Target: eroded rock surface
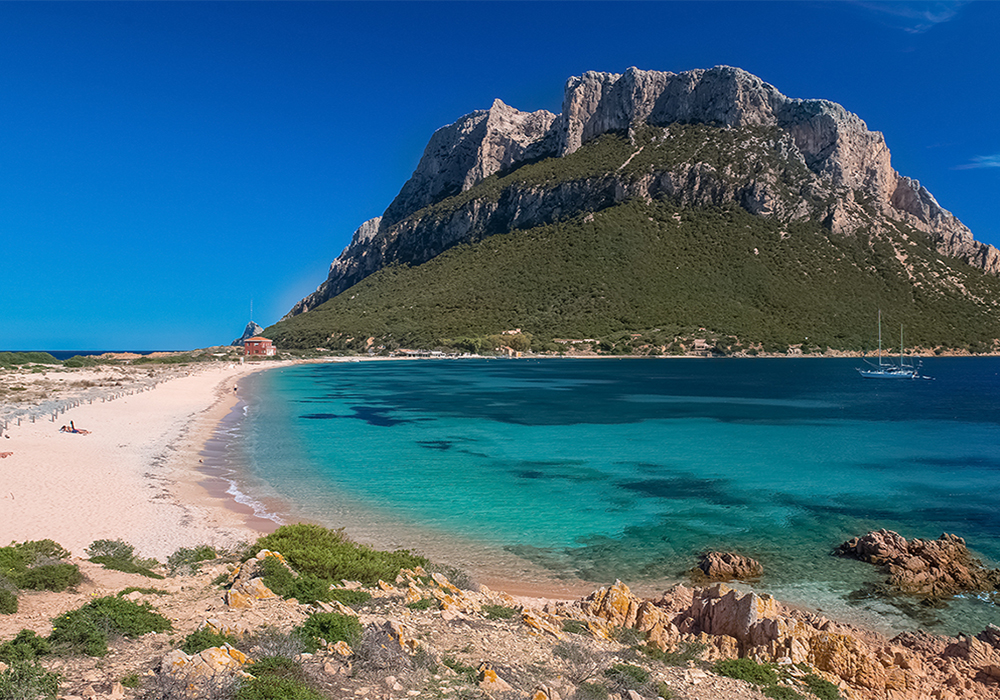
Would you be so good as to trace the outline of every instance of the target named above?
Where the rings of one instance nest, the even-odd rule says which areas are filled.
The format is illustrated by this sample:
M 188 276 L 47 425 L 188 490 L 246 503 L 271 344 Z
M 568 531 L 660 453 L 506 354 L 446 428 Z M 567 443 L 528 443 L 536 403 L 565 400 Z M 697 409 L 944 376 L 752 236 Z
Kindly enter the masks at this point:
M 931 598 L 945 598 L 964 593 L 994 593 L 1000 588 L 1000 569 L 990 570 L 969 553 L 963 538 L 946 533 L 936 540 L 915 539 L 908 541 L 896 532 L 882 529 L 848 541 L 839 546 L 836 551 L 837 555 L 855 558 L 884 568 L 889 575 L 888 582 L 892 589 L 901 593 Z
M 940 251 L 996 275 L 1000 270 L 1000 250 L 975 240 L 967 227 L 941 206 L 919 182 L 894 171 L 884 137 L 842 106 L 829 101 L 788 98 L 774 87 L 740 68 L 721 66 L 678 73 L 629 69 L 622 74 L 589 72 L 566 81 L 562 113 L 521 112 L 496 99 L 490 109 L 473 112 L 438 130 L 431 138 L 415 171 L 382 216 L 364 223 L 330 268 L 327 280 L 313 293 L 295 305 L 284 318 L 308 311 L 389 264 L 420 264 L 461 243 L 512 230 L 541 225 L 637 197 L 650 198 L 669 194 L 683 204 L 718 205 L 734 202 L 754 214 L 790 221 L 810 217 L 823 222 L 834 234 L 850 234 L 864 228 L 881 228 L 900 221 L 928 235 Z M 490 177 L 545 158 L 570 156 L 584 145 L 607 133 L 633 134 L 640 128 L 657 128 L 662 138 L 671 139 L 671 125 L 711 124 L 736 132 L 751 155 L 738 154 L 737 161 L 753 167 L 722 172 L 695 158 L 636 178 L 623 174 L 624 162 L 605 174 L 547 186 L 508 186 L 499 194 L 474 198 L 447 212 L 434 212 L 433 205 L 468 191 Z

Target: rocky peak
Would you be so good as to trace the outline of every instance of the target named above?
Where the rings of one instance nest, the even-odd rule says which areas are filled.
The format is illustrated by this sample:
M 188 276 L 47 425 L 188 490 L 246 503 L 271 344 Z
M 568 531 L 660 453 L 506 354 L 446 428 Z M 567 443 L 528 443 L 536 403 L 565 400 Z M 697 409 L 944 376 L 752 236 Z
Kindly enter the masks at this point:
M 433 133 L 416 170 L 384 213 L 381 219 L 385 225 L 391 225 L 420 209 L 444 198 L 467 190 L 487 177 L 518 163 L 554 154 L 549 133 L 556 116 L 544 110 L 529 113 L 517 110 L 496 99 L 490 109 L 473 112 Z
M 850 234 L 865 227 L 884 228 L 888 220 L 901 221 L 927 234 L 941 252 L 994 274 L 1000 273 L 1000 251 L 974 240 L 970 231 L 915 181 L 894 171 L 884 137 L 842 106 L 826 100 L 788 98 L 771 85 L 738 67 L 720 66 L 677 73 L 629 69 L 622 74 L 589 71 L 565 83 L 562 115 L 544 111 L 522 112 L 496 99 L 488 110 L 474 111 L 433 134 L 415 171 L 381 217 L 364 223 L 331 267 L 327 282 L 291 310 L 287 317 L 313 308 L 389 263 L 421 264 L 455 244 L 501 230 L 542 224 L 574 212 L 607 206 L 626 196 L 670 196 L 685 204 L 720 204 L 732 200 L 755 214 L 786 220 L 814 217 L 836 234 Z M 776 185 L 783 176 L 768 166 L 733 185 L 732 174 L 720 173 L 700 162 L 685 163 L 670 172 L 652 173 L 643 182 L 583 182 L 547 193 L 538 188 L 507 193 L 502 202 L 473 202 L 459 215 L 438 221 L 418 214 L 423 209 L 468 190 L 489 177 L 547 157 L 566 157 L 606 133 L 634 133 L 642 126 L 666 129 L 676 124 L 701 123 L 732 129 L 766 128 L 779 132 L 769 138 L 772 153 L 754 162 L 767 162 L 772 155 L 785 163 L 804 164 L 811 176 L 796 172 L 795 195 Z M 825 202 L 820 211 L 807 202 Z
M 246 339 L 259 335 L 265 330 L 259 325 L 252 321 L 250 321 L 247 325 L 242 335 L 231 343 L 231 346 L 243 346 Z

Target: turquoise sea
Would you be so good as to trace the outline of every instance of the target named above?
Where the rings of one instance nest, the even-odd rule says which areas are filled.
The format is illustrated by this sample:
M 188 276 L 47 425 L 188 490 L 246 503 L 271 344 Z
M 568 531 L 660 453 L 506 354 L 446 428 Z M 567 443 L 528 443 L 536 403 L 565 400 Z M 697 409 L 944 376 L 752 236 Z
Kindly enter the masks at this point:
M 923 367 L 933 381 L 863 380 L 855 370 L 859 359 L 578 359 L 345 362 L 297 366 L 258 373 L 240 383 L 241 404 L 224 426 L 213 457 L 242 499 L 285 520 L 306 519 L 345 529 L 357 539 L 386 547 L 408 547 L 494 582 L 532 576 L 554 590 L 584 590 L 619 579 L 651 594 L 685 578 L 702 550 L 732 549 L 762 561 L 766 574 L 755 588 L 843 619 L 888 630 L 921 627 L 944 633 L 977 632 L 988 623 L 1000 624 L 1000 613 L 990 602 L 967 597 L 934 609 L 876 596 L 871 585 L 881 578 L 873 566 L 830 556 L 836 544 L 883 526 L 909 538 L 958 533 L 992 567 L 1000 558 L 1000 358 L 932 358 Z

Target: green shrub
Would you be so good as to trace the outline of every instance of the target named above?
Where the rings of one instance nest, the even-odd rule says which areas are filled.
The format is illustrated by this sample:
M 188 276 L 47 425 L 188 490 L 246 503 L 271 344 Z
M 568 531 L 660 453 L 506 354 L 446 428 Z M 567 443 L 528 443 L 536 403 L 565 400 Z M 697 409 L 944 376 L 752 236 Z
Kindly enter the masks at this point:
M 440 607 L 439 602 L 433 598 L 423 598 L 406 604 L 406 608 L 414 610 L 427 610 L 432 608 L 436 609 Z
M 18 610 L 18 598 L 14 593 L 0 586 L 0 614 L 15 614 Z
M 568 633 L 577 634 L 586 634 L 590 631 L 587 623 L 579 620 L 568 619 L 563 622 L 562 630 Z
M 698 661 L 708 646 L 700 642 L 682 642 L 676 652 L 665 652 L 655 647 L 647 645 L 638 647 L 638 650 L 650 658 L 671 666 L 685 666 L 690 661 Z
M 300 679 L 262 673 L 255 663 L 254 670 L 255 676 L 241 683 L 238 687 L 234 696 L 235 700 L 324 700 L 324 696 L 304 681 Z
M 811 673 L 804 676 L 801 680 L 807 687 L 811 693 L 821 700 L 840 700 L 841 696 L 839 690 L 835 684 Z
M 127 674 L 121 678 L 120 682 L 123 687 L 133 689 L 140 687 L 141 683 L 141 676 L 137 673 L 134 672 Z
M 610 630 L 610 635 L 613 640 L 627 646 L 634 646 L 644 641 L 645 635 L 640 631 L 633 628 L 621 626 L 623 627 L 615 627 Z
M 318 525 L 307 524 L 283 525 L 273 533 L 258 539 L 254 546 L 254 550 L 265 549 L 280 552 L 294 569 L 301 574 L 310 574 L 326 581 L 355 580 L 373 586 L 380 580 L 394 581 L 401 569 L 427 565 L 428 561 L 405 550 L 390 552 L 380 551 L 349 541 L 341 530 L 331 530 Z
M 371 599 L 371 594 L 366 591 L 349 589 L 333 589 L 328 592 L 329 600 L 335 600 L 347 606 L 352 607 L 363 605 Z
M 150 570 L 154 566 L 159 563 L 154 559 L 143 559 L 136 557 L 133 546 L 121 540 L 109 540 L 104 539 L 94 541 L 86 550 L 90 561 L 101 564 L 105 568 L 130 573 L 140 574 L 150 578 L 162 579 L 165 577 Z
M 777 682 L 778 676 L 771 664 L 760 664 L 748 658 L 719 660 L 712 669 L 717 674 L 743 680 L 758 685 L 772 685 Z
M 38 635 L 33 630 L 23 629 L 13 639 L 0 645 L 0 661 L 7 663 L 24 662 L 31 663 L 38 657 L 50 653 L 51 647 L 46 639 Z
M 477 668 L 463 663 L 451 657 L 445 657 L 442 659 L 442 663 L 459 675 L 464 677 L 468 683 L 476 683 L 479 673 Z
M 45 539 L 34 541 L 28 541 L 13 546 L 26 555 L 36 557 L 43 557 L 53 559 L 65 559 L 70 556 L 70 552 L 54 541 L 50 539 Z
M 300 603 L 307 604 L 330 600 L 330 581 L 320 578 L 310 573 L 302 573 L 296 576 L 281 562 L 275 557 L 266 557 L 261 563 L 262 578 L 265 585 L 276 594 L 284 598 L 296 598 Z
M 649 672 L 642 668 L 631 664 L 618 663 L 605 670 L 605 676 L 609 678 L 614 684 L 624 690 L 637 690 L 649 681 L 650 677 Z
M 167 558 L 167 565 L 171 573 L 175 572 L 183 566 L 190 566 L 193 570 L 197 570 L 197 566 L 202 562 L 216 559 L 219 555 L 215 549 L 208 545 L 201 545 L 194 548 L 179 548 Z
M 86 548 L 86 552 L 89 558 L 100 557 L 105 557 L 119 560 L 130 561 L 134 558 L 135 554 L 133 546 L 119 539 L 113 540 L 102 539 L 94 541 Z
M 603 685 L 596 682 L 580 682 L 577 688 L 577 697 L 588 700 L 604 700 L 609 697 L 609 690 Z
M 761 689 L 762 694 L 770 698 L 777 700 L 804 700 L 804 696 L 792 688 L 787 686 L 777 685 L 768 685 Z
M 312 613 L 300 627 L 296 628 L 297 635 L 302 639 L 307 651 L 314 652 L 320 647 L 320 639 L 330 644 L 342 641 L 353 647 L 360 641 L 362 630 L 359 620 L 354 616 L 335 613 Z
M 149 632 L 162 632 L 172 628 L 170 621 L 154 611 L 148 603 L 138 604 L 113 595 L 93 600 L 80 608 L 63 614 L 53 620 L 53 632 L 48 639 L 55 649 L 68 653 L 81 653 L 93 656 L 103 656 L 107 651 L 107 644 L 111 635 L 117 636 L 136 637 Z
M 220 647 L 226 644 L 232 646 L 236 646 L 239 640 L 235 637 L 231 635 L 216 633 L 206 628 L 202 628 L 187 635 L 181 647 L 180 648 L 187 654 L 192 655 L 209 648 L 214 647 Z
M 53 541 L 47 539 L 17 543 L 0 548 L 0 583 L 6 580 L 15 587 L 24 589 L 61 591 L 82 582 L 82 575 L 75 564 L 64 563 L 59 560 L 69 557 L 69 552 Z
M 482 611 L 488 619 L 492 620 L 511 619 L 519 614 L 521 611 L 517 608 L 493 604 L 486 604 L 482 606 Z
M 58 673 L 46 671 L 41 665 L 35 663 L 15 662 L 10 664 L 6 670 L 0 671 L 0 697 L 4 700 L 34 700 L 41 698 L 48 700 L 55 700 L 58 692 L 61 677 Z
M 161 589 L 146 587 L 139 587 L 131 586 L 123 589 L 116 594 L 119 597 L 124 597 L 129 594 L 135 592 L 148 595 L 170 595 L 167 591 Z
M 61 591 L 77 585 L 83 581 L 83 576 L 76 564 L 60 563 L 62 564 L 47 564 L 30 568 L 21 575 L 17 582 L 22 589 L 38 590 Z

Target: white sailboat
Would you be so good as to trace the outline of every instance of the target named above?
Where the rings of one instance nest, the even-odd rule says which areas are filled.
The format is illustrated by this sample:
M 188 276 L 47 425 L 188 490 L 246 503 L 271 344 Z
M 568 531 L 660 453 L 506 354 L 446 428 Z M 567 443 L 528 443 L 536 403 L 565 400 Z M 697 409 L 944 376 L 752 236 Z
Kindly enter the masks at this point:
M 900 352 L 898 365 L 891 362 L 883 362 L 882 353 L 881 312 L 879 309 L 878 322 L 879 341 L 878 360 L 878 365 L 869 362 L 869 368 L 857 368 L 861 376 L 867 378 L 894 379 L 915 379 L 920 377 L 919 367 L 904 362 L 903 349 L 903 330 L 901 324 L 900 337 Z

